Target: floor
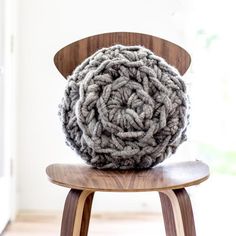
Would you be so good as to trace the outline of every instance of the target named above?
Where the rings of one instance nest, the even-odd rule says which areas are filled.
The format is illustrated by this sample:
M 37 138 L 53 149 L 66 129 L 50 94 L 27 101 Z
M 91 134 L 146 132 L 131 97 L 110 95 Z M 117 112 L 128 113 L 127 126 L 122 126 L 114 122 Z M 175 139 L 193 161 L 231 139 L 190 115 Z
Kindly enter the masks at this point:
M 137 213 L 139 214 L 129 213 L 124 214 L 118 213 L 113 214 L 111 213 L 105 213 L 100 215 L 98 214 L 92 216 L 90 223 L 89 236 L 133 236 L 131 235 L 140 236 L 146 235 L 151 236 L 164 236 L 164 228 L 161 215 L 157 213 Z M 60 214 L 38 213 L 20 213 L 15 222 L 7 227 L 7 229 L 3 236 L 58 236 L 60 227 Z

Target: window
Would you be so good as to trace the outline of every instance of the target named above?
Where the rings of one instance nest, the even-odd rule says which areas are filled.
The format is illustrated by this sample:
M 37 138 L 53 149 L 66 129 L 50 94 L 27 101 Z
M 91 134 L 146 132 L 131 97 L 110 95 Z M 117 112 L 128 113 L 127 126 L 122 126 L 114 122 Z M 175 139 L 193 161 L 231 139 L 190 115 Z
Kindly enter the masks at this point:
M 195 21 L 191 27 L 191 37 L 193 51 L 192 54 L 193 63 L 191 71 L 192 77 L 191 95 L 192 101 L 192 136 L 199 155 L 209 162 L 213 172 L 224 174 L 236 175 L 236 146 L 235 142 L 236 126 L 236 93 L 235 89 L 236 85 L 235 70 L 236 32 L 228 22 L 235 22 L 236 18 L 234 11 L 233 1 L 216 1 L 212 7 L 212 1 L 199 1 L 195 6 L 193 17 Z M 210 8 L 212 10 L 209 15 Z M 217 15 L 220 11 L 221 15 Z

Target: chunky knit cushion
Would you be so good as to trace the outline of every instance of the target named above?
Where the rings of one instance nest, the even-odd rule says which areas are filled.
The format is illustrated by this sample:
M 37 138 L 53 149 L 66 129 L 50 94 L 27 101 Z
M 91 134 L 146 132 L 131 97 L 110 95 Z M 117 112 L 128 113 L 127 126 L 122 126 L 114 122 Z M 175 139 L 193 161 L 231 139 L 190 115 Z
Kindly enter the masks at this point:
M 188 101 L 186 93 L 186 86 L 177 70 L 168 64 L 161 58 L 155 55 L 149 50 L 141 46 L 131 46 L 115 45 L 111 47 L 101 49 L 88 58 L 74 70 L 71 76 L 68 77 L 68 83 L 60 108 L 59 114 L 61 118 L 67 142 L 85 161 L 95 167 L 105 169 L 129 169 L 134 168 L 141 169 L 151 167 L 161 162 L 171 154 L 175 152 L 177 147 L 186 139 L 185 133 L 188 122 Z

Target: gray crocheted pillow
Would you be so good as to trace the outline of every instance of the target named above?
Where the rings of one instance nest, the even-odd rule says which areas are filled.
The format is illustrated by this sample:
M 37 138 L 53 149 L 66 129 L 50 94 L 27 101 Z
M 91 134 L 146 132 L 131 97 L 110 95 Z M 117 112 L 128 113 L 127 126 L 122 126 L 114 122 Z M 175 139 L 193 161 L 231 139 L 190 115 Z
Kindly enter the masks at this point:
M 135 168 L 139 169 L 151 167 L 161 162 L 171 154 L 175 152 L 177 147 L 186 139 L 185 133 L 188 122 L 188 101 L 186 93 L 186 86 L 177 70 L 168 64 L 161 58 L 155 55 L 149 50 L 141 46 L 131 46 L 115 45 L 108 48 L 104 48 L 99 50 L 80 64 L 68 78 L 68 82 L 62 102 L 60 105 L 60 115 L 67 142 L 87 163 L 95 167 L 105 169 L 128 169 Z

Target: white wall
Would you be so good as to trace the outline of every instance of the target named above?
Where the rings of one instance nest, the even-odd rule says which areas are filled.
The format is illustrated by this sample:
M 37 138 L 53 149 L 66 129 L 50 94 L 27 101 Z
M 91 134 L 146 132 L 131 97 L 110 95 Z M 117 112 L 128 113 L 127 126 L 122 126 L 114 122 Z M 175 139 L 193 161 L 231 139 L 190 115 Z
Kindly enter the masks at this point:
M 67 190 L 50 184 L 47 180 L 45 169 L 47 165 L 57 162 L 79 162 L 80 160 L 64 143 L 64 138 L 59 120 L 57 116 L 58 107 L 66 82 L 56 69 L 53 63 L 53 56 L 60 48 L 78 39 L 98 33 L 120 31 L 130 31 L 147 33 L 162 37 L 181 45 L 185 45 L 185 24 L 187 16 L 188 1 L 180 0 L 174 1 L 150 0 L 132 1 L 122 0 L 116 1 L 102 0 L 98 1 L 58 0 L 18 0 L 18 16 L 17 55 L 18 68 L 17 73 L 17 146 L 17 197 L 19 209 L 36 209 L 53 210 L 62 208 Z M 112 210 L 156 210 L 158 206 L 154 209 L 152 204 L 159 201 L 156 193 L 147 194 L 130 194 L 128 200 L 124 194 L 98 194 L 95 200 L 95 210 L 102 210 L 107 211 L 112 208 Z M 105 208 L 101 203 L 106 202 Z
M 14 150 L 15 144 L 14 140 L 15 134 L 15 115 L 15 108 L 13 102 L 13 75 L 14 65 L 11 40 L 14 29 L 13 19 L 14 9 L 13 4 L 14 0 L 2 0 L 0 3 L 0 71 L 0 130 L 0 176 L 0 207 L 1 211 L 0 222 L 0 233 L 14 213 L 14 198 L 12 202 L 12 200 L 14 185 L 13 179 L 11 175 L 11 168 L 12 158 L 14 154 L 15 148 Z

